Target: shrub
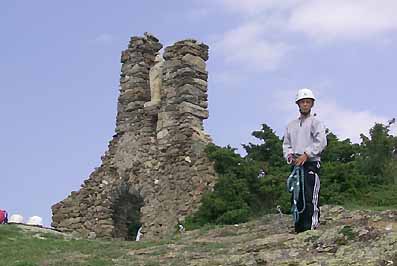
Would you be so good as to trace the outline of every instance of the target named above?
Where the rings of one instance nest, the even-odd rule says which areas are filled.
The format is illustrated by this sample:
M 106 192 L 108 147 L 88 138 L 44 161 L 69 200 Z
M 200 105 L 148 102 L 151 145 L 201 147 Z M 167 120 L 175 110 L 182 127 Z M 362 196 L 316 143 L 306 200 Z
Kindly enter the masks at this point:
M 215 169 L 218 174 L 218 179 L 213 191 L 207 193 L 203 196 L 201 205 L 197 212 L 186 218 L 185 227 L 189 229 L 208 224 L 231 224 L 244 222 L 252 217 L 275 211 L 278 204 L 284 213 L 289 212 L 291 195 L 287 192 L 286 181 L 291 169 L 285 162 L 282 155 L 282 141 L 268 125 L 262 124 L 262 129 L 251 134 L 262 142 L 257 144 L 242 145 L 248 154 L 244 157 L 237 153 L 235 148 L 228 146 L 222 148 L 212 144 L 208 146 L 206 150 L 209 159 L 213 161 Z M 349 139 L 339 140 L 336 135 L 328 131 L 327 137 L 328 145 L 322 156 L 323 160 L 320 176 L 321 183 L 320 204 L 339 204 L 343 205 L 357 203 L 367 207 L 397 206 L 397 163 L 396 159 L 397 147 L 397 138 L 390 135 L 388 126 L 376 124 L 370 131 L 370 136 L 361 135 L 362 144 L 352 144 Z

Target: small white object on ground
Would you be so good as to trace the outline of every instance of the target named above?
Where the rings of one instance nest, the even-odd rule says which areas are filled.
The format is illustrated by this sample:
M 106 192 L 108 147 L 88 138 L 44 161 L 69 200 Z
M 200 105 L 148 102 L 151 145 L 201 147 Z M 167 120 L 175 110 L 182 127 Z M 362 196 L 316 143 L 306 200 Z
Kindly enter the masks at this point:
M 29 218 L 27 224 L 28 225 L 43 226 L 42 218 L 38 216 L 33 216 Z
M 140 241 L 140 239 L 142 235 L 141 231 L 142 229 L 142 228 L 141 226 L 138 230 L 136 238 L 136 241 Z
M 178 224 L 179 230 L 179 232 L 185 232 L 185 229 L 183 225 L 182 224 Z
M 22 215 L 18 214 L 13 214 L 8 221 L 8 223 L 23 223 L 23 219 L 24 219 Z

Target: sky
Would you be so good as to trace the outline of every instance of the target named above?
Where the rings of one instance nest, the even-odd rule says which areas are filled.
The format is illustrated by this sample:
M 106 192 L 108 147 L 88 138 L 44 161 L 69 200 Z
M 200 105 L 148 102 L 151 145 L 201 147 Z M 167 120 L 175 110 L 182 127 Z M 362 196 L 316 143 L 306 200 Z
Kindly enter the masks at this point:
M 384 122 L 396 116 L 397 52 L 397 1 L 393 0 L 218 0 L 118 1 L 92 0 L 78 1 L 24 0 L 0 1 L 0 124 L 0 160 L 1 164 L 0 183 L 0 208 L 5 209 L 11 214 L 22 214 L 26 221 L 30 216 L 37 215 L 43 218 L 45 227 L 51 224 L 51 206 L 67 197 L 71 191 L 79 190 L 80 186 L 93 170 L 100 165 L 100 160 L 114 134 L 119 82 L 121 51 L 126 49 L 131 36 L 143 36 L 144 31 L 152 33 L 166 46 L 183 39 L 193 38 L 210 45 L 210 57 L 207 63 L 209 74 L 209 119 L 205 121 L 205 128 L 217 145 L 224 146 L 229 144 L 242 153 L 241 143 L 255 142 L 250 132 L 261 129 L 261 124 L 266 123 L 281 137 L 287 122 L 299 115 L 293 99 L 298 89 L 305 87 L 312 89 L 317 97 L 314 111 L 327 127 L 342 139 L 349 138 L 356 143 L 360 142 L 359 133 L 367 134 L 375 122 Z

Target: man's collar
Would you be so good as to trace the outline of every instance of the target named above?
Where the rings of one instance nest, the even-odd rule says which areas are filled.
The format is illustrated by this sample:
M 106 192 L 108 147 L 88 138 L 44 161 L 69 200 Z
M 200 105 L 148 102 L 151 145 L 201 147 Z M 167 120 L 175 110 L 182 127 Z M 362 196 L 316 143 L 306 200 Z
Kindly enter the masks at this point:
M 305 116 L 301 114 L 300 115 L 298 118 L 300 120 L 306 119 L 307 118 L 311 116 L 312 115 L 310 112 L 309 114 Z
M 303 116 L 302 113 L 298 118 L 298 120 L 302 120 L 313 116 L 314 117 L 318 115 L 315 113 L 310 112 L 307 116 Z

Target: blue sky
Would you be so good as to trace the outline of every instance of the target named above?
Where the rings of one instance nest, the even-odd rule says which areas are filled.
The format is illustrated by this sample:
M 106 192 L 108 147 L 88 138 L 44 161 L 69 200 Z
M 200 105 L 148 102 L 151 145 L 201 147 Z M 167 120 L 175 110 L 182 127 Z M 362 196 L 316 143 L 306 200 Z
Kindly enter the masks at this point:
M 249 134 L 263 123 L 269 124 L 281 136 L 286 123 L 298 114 L 293 100 L 297 89 L 304 87 L 312 88 L 318 99 L 314 110 L 328 127 L 343 139 L 348 137 L 357 142 L 361 132 L 366 132 L 376 121 L 381 122 L 396 116 L 397 42 L 397 2 L 393 0 L 323 0 L 256 0 L 126 1 L 88 0 L 84 1 L 14 0 L 0 2 L 0 61 L 1 93 L 0 102 L 1 180 L 0 207 L 27 217 L 35 215 L 43 217 L 45 225 L 50 225 L 50 206 L 63 199 L 73 190 L 78 190 L 81 184 L 100 163 L 100 156 L 105 152 L 114 132 L 120 68 L 120 54 L 127 46 L 130 37 L 150 32 L 158 37 L 165 46 L 186 38 L 195 38 L 210 45 L 209 74 L 209 104 L 210 118 L 205 122 L 206 130 L 218 145 L 231 145 L 239 148 L 240 144 L 254 141 Z

